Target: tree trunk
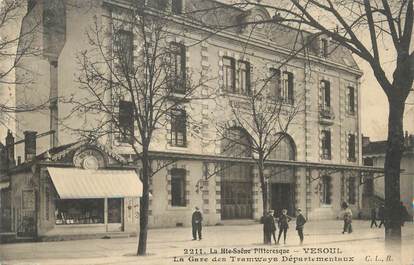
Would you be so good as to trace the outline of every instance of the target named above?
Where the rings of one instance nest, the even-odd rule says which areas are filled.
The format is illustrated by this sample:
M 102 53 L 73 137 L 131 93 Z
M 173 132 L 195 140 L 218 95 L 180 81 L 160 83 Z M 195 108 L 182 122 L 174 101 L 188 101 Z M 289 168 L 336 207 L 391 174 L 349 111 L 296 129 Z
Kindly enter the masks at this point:
M 404 144 L 403 122 L 404 106 L 404 101 L 398 96 L 392 96 L 395 98 L 389 98 L 388 140 L 385 158 L 384 171 L 385 169 L 385 238 L 387 242 L 394 242 L 401 243 L 401 223 L 400 200 L 400 164 L 403 152 Z
M 141 256 L 146 255 L 147 240 L 148 228 L 148 221 L 149 199 L 149 161 L 148 146 L 143 146 L 142 156 L 141 159 L 143 168 L 142 169 L 143 193 L 143 194 L 140 200 L 140 224 L 139 239 L 138 246 L 137 255 Z
M 258 168 L 260 181 L 261 185 L 262 194 L 263 208 L 263 217 L 268 211 L 268 185 L 270 184 L 265 181 L 264 170 L 264 166 L 263 155 L 259 154 Z

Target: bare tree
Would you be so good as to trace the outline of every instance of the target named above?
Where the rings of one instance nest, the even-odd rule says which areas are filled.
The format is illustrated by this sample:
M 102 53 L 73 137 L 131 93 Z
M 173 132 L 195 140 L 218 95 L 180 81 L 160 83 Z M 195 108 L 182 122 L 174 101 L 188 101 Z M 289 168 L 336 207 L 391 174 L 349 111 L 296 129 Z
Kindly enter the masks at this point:
M 385 178 L 386 238 L 401 241 L 400 212 L 400 184 L 399 180 L 400 170 L 400 164 L 404 146 L 403 135 L 403 118 L 406 100 L 413 85 L 414 71 L 414 53 L 410 48 L 413 35 L 413 0 L 380 0 L 376 1 L 362 0 L 309 0 L 263 1 L 236 0 L 232 2 L 232 6 L 248 9 L 257 5 L 275 14 L 272 18 L 256 21 L 250 21 L 243 24 L 283 24 L 299 28 L 305 28 L 313 32 L 315 36 L 323 35 L 331 39 L 336 43 L 345 47 L 369 64 L 378 83 L 386 95 L 389 103 L 388 132 L 388 142 L 385 163 Z M 389 61 L 391 51 L 395 70 L 387 72 L 383 62 Z M 239 24 L 221 26 L 220 30 L 232 27 L 241 27 Z M 363 35 L 369 35 L 368 39 Z
M 268 199 L 268 186 L 273 173 L 277 173 L 273 167 L 266 165 L 269 160 L 274 159 L 279 159 L 275 153 L 281 142 L 287 140 L 289 129 L 297 116 L 303 109 L 303 104 L 300 93 L 293 90 L 293 77 L 287 72 L 282 72 L 278 69 L 272 69 L 271 74 L 262 78 L 259 78 L 252 83 L 252 88 L 249 83 L 245 85 L 245 89 L 246 97 L 240 98 L 235 98 L 231 96 L 225 96 L 221 103 L 224 107 L 223 112 L 230 112 L 225 121 L 219 118 L 217 119 L 217 128 L 218 134 L 222 143 L 222 152 L 230 156 L 249 157 L 253 159 L 257 169 L 260 181 L 263 206 L 263 215 L 269 210 Z
M 165 135 L 168 122 L 176 131 L 171 134 L 171 141 L 175 144 L 183 146 L 186 144 L 186 132 L 190 119 L 189 112 L 190 102 L 201 98 L 198 88 L 204 85 L 206 81 L 201 73 L 193 73 L 186 68 L 186 48 L 185 43 L 170 41 L 180 34 L 179 28 L 173 26 L 165 12 L 160 12 L 153 8 L 135 3 L 127 10 L 113 10 L 113 19 L 106 24 L 95 21 L 94 25 L 87 33 L 91 48 L 81 52 L 78 58 L 80 73 L 78 80 L 83 90 L 88 92 L 86 97 L 79 100 L 73 99 L 65 99 L 74 105 L 71 115 L 82 113 L 89 115 L 97 115 L 96 123 L 87 128 L 80 129 L 81 133 L 92 134 L 96 137 L 106 136 L 110 144 L 114 141 L 122 142 L 131 147 L 142 167 L 141 174 L 143 185 L 143 193 L 140 199 L 140 228 L 137 255 L 145 255 L 147 251 L 148 219 L 149 201 L 149 179 L 160 169 L 158 164 L 165 168 L 166 163 L 157 163 L 155 171 L 150 151 L 155 138 Z

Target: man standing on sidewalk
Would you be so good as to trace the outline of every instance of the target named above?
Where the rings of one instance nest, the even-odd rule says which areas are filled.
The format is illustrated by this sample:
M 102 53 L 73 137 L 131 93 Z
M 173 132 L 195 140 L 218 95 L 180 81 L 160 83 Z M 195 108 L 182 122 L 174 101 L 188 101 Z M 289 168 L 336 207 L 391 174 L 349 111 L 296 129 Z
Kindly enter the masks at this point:
M 371 223 L 370 228 L 374 227 L 373 226 L 374 224 L 376 228 L 378 226 L 376 222 L 377 213 L 375 204 L 374 206 L 371 210 Z
M 384 224 L 385 218 L 385 208 L 383 204 L 382 203 L 378 211 L 378 217 L 380 221 L 378 228 L 379 227 L 380 229 L 383 224 L 385 227 L 385 222 Z
M 202 219 L 203 221 L 202 213 L 200 212 L 198 207 L 196 205 L 195 210 L 192 215 L 192 230 L 193 240 L 197 240 L 197 233 L 198 235 L 198 239 L 201 240 L 202 238 L 202 233 L 201 235 L 202 227 Z
M 306 220 L 305 218 L 302 214 L 300 207 L 297 211 L 298 214 L 296 218 L 296 229 L 298 233 L 300 239 L 300 243 L 301 245 L 303 244 L 304 236 L 303 232 L 304 226 L 305 222 L 306 224 Z

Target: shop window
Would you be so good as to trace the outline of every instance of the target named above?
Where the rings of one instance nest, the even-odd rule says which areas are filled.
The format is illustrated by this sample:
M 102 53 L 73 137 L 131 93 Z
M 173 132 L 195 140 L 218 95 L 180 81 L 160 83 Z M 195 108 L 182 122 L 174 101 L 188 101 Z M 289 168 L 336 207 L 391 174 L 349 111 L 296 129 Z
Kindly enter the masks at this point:
M 355 204 L 356 202 L 356 190 L 355 192 L 356 186 L 356 181 L 355 177 L 350 177 L 348 180 L 348 200 L 349 204 Z
M 356 155 L 355 146 L 356 142 L 355 139 L 355 135 L 353 134 L 348 134 L 348 160 L 351 161 L 356 161 Z
M 55 221 L 57 225 L 78 224 L 95 224 L 104 223 L 104 199 L 64 199 L 62 200 L 56 200 L 55 217 Z
M 181 94 L 185 93 L 186 75 L 186 48 L 183 44 L 174 42 L 170 44 L 171 53 L 170 54 L 171 58 L 170 63 L 171 74 L 170 79 L 170 84 L 172 92 L 177 93 L 181 93 Z
M 224 85 L 224 89 L 226 92 L 235 93 L 235 87 L 236 89 L 235 82 L 235 59 L 230 57 L 223 57 L 223 73 Z
M 108 201 L 108 223 L 121 223 L 122 221 L 122 209 L 123 199 L 121 198 L 109 198 Z
M 116 32 L 115 39 L 115 56 L 118 60 L 119 64 L 118 67 L 120 68 L 121 72 L 125 74 L 129 73 L 133 71 L 133 33 L 130 31 L 123 30 L 119 30 Z
M 251 66 L 250 68 L 250 63 L 245 61 L 239 61 L 239 90 L 235 92 L 237 92 L 239 94 L 250 95 L 251 93 L 251 85 L 250 76 L 251 70 L 250 72 Z
M 186 133 L 186 119 L 187 119 L 185 110 L 173 110 L 171 116 L 171 145 L 174 146 L 185 147 L 187 143 L 186 140 L 187 140 Z
M 326 80 L 322 80 L 320 83 L 322 95 L 322 110 L 329 111 L 331 106 L 331 100 L 330 82 Z
M 282 97 L 284 102 L 288 104 L 293 104 L 294 102 L 294 77 L 293 73 L 286 71 L 283 74 L 283 84 Z
M 354 114 L 355 112 L 355 89 L 352 87 L 348 87 L 348 105 L 350 114 Z
M 119 116 L 118 120 L 119 126 L 119 139 L 117 139 L 121 142 L 133 144 L 134 134 L 134 110 L 133 103 L 130 101 L 119 100 Z
M 322 159 L 329 160 L 331 159 L 331 132 L 328 130 L 322 130 Z
M 185 169 L 172 169 L 171 172 L 171 205 L 174 206 L 186 206 L 185 185 L 186 177 L 186 173 Z
M 331 187 L 332 189 L 331 182 L 331 177 L 329 176 L 323 176 L 322 179 L 322 203 L 328 205 L 332 204 L 331 203 Z

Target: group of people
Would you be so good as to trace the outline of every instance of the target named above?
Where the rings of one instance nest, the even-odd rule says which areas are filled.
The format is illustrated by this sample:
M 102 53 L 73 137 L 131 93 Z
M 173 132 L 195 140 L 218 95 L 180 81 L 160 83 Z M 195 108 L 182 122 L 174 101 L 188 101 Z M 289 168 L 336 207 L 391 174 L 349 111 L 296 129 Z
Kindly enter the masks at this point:
M 287 215 L 287 210 L 283 209 L 281 214 L 279 217 L 275 218 L 273 209 L 271 210 L 262 218 L 264 238 L 264 244 L 271 244 L 272 238 L 273 237 L 275 244 L 279 244 L 280 239 L 283 232 L 284 244 L 286 244 L 287 231 L 289 227 L 289 222 L 293 219 Z M 306 220 L 302 214 L 301 209 L 297 209 L 296 224 L 296 229 L 299 236 L 300 242 L 302 245 L 304 238 L 303 231 Z M 279 232 L 277 240 L 276 239 L 276 232 L 277 230 L 276 223 L 278 224 Z
M 264 238 L 264 244 L 271 244 L 273 239 L 278 245 L 282 234 L 283 234 L 284 242 L 285 245 L 289 223 L 293 219 L 287 213 L 287 209 L 283 209 L 279 217 L 275 217 L 275 212 L 272 210 L 268 211 L 262 218 Z M 201 235 L 203 217 L 198 207 L 195 207 L 195 210 L 192 216 L 192 230 L 193 240 L 202 240 L 202 233 Z M 378 208 L 375 207 L 371 209 L 371 229 L 373 226 L 381 228 L 383 224 L 385 227 L 385 208 L 383 204 Z M 344 224 L 342 233 L 353 233 L 352 224 L 352 211 L 347 203 L 343 202 L 341 206 L 343 210 L 342 213 Z M 301 209 L 297 209 L 296 224 L 296 229 L 300 240 L 300 244 L 303 244 L 304 238 L 303 232 L 305 223 L 307 222 L 306 218 L 302 215 Z M 401 201 L 400 212 L 401 210 L 401 225 L 403 227 L 406 216 L 408 216 L 408 211 Z M 276 239 L 277 226 L 279 230 L 278 238 Z M 380 221 L 378 226 L 376 220 Z
M 385 225 L 385 209 L 384 204 L 381 204 L 378 208 L 374 206 L 371 210 L 371 223 L 370 227 L 373 228 L 373 226 L 381 228 L 382 225 L 386 226 Z M 410 217 L 409 216 L 407 209 L 403 203 L 404 202 L 400 202 L 400 215 L 399 213 L 401 227 L 402 226 L 404 226 L 405 220 Z M 379 225 L 378 226 L 376 220 L 380 221 Z

